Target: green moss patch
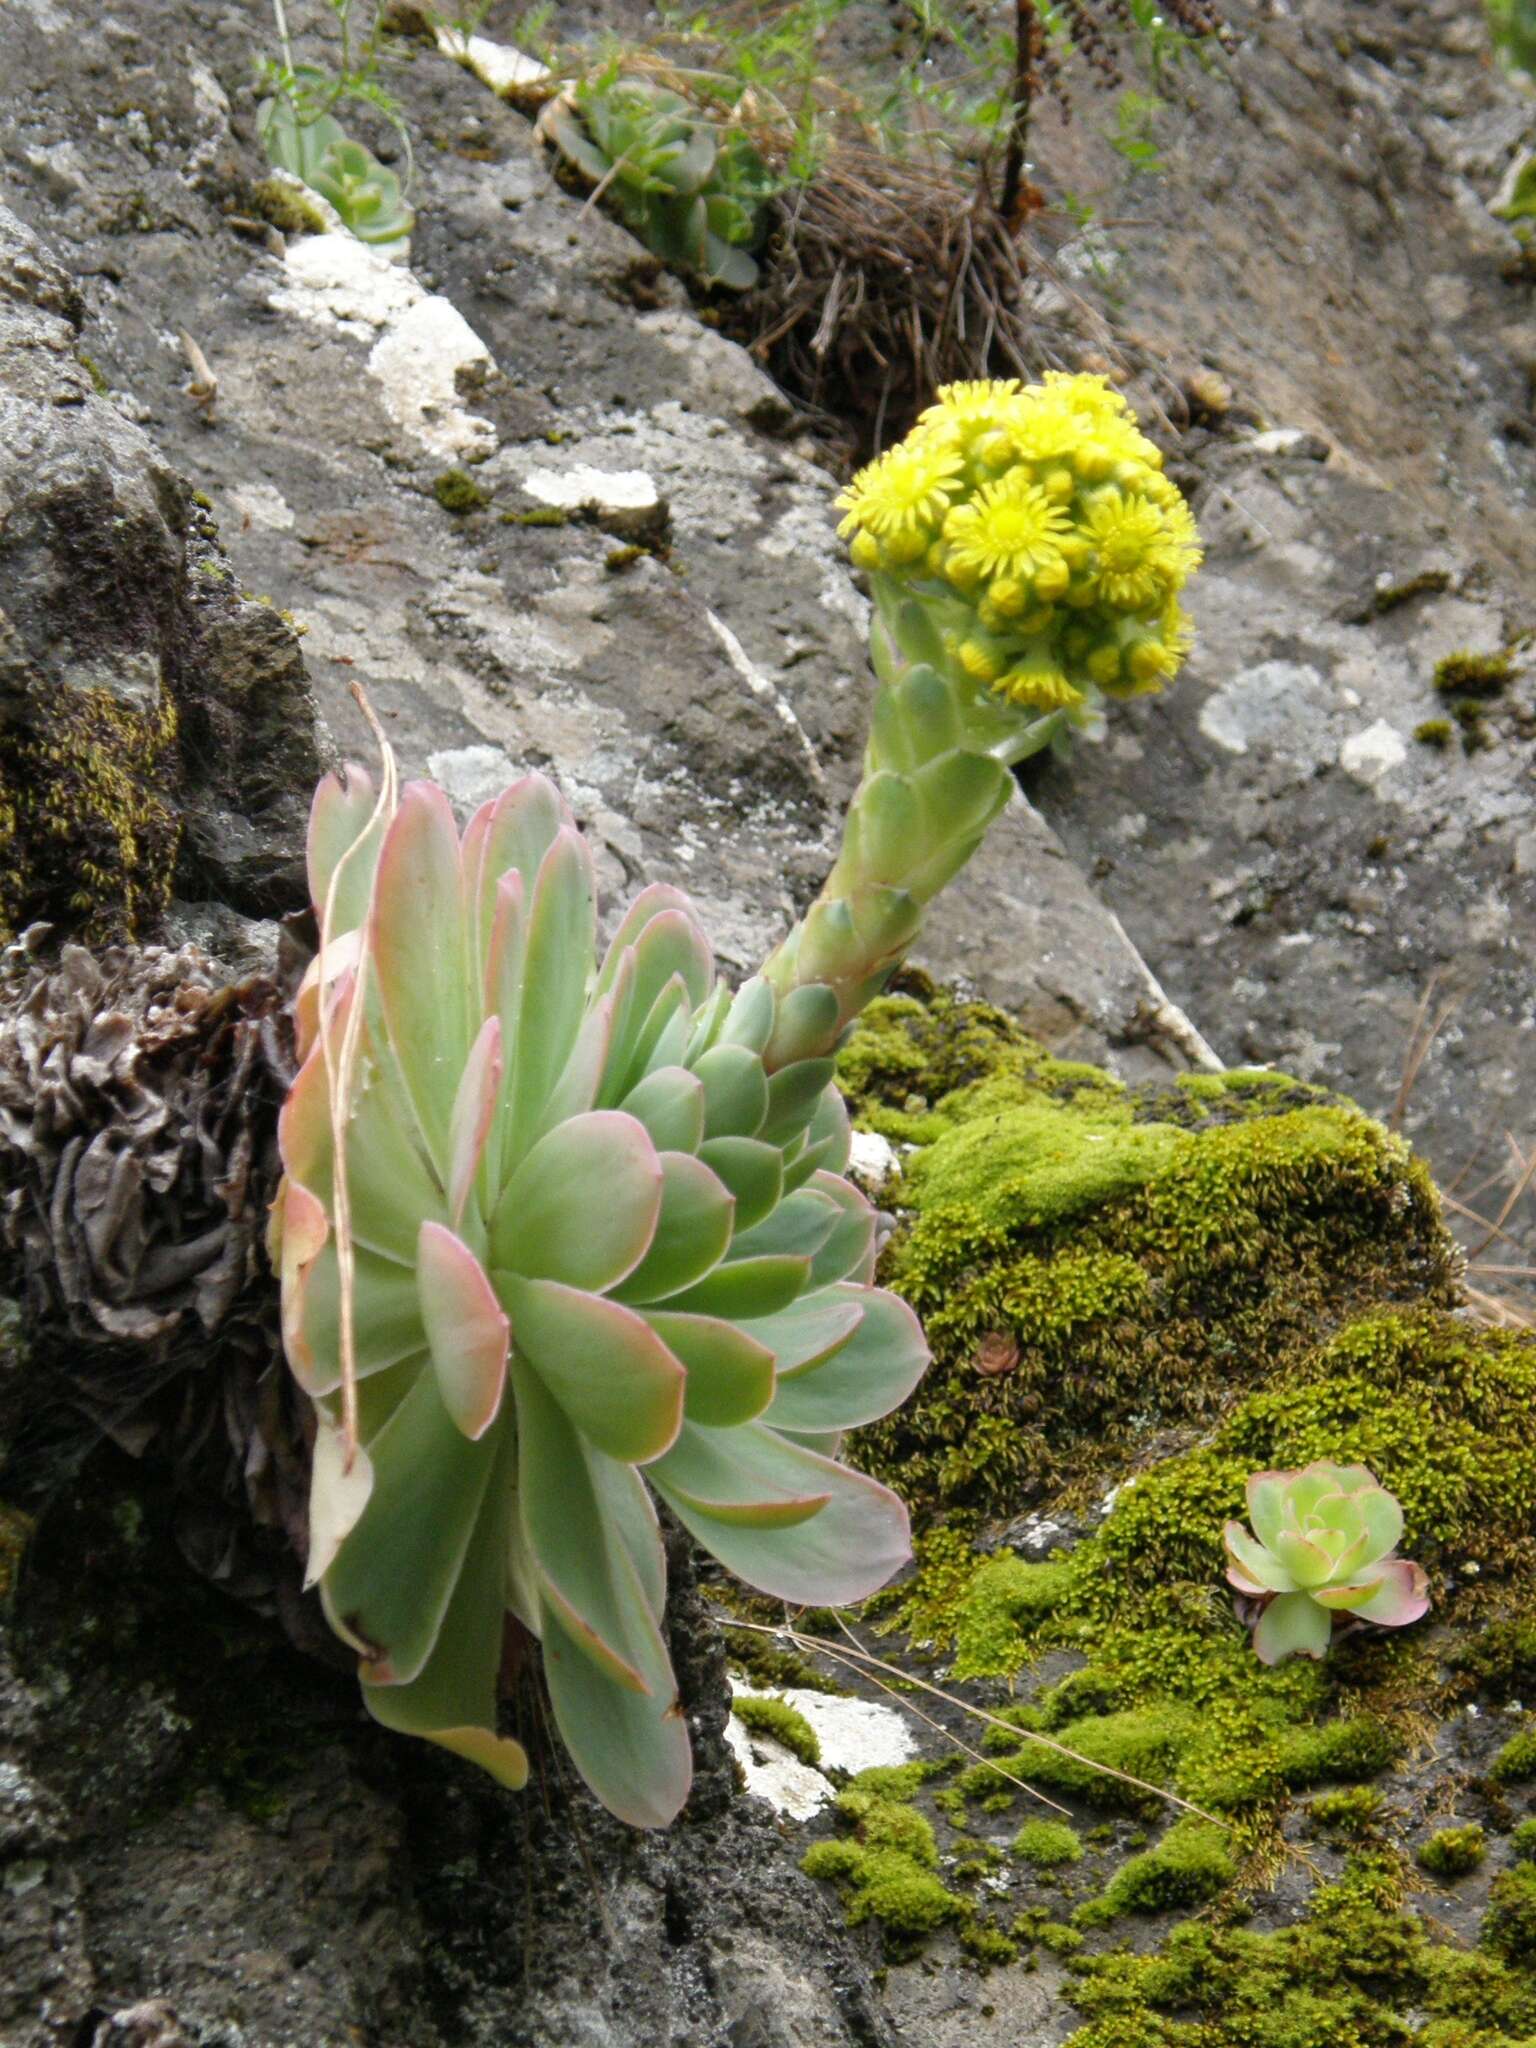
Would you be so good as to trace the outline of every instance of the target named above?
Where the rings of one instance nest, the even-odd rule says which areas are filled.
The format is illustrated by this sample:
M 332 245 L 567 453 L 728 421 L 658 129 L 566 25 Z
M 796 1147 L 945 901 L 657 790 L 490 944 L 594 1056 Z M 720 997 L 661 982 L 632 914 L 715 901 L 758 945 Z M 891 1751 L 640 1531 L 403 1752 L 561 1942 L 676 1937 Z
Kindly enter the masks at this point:
M 1536 1979 L 1508 1961 L 1524 1896 L 1512 1901 L 1484 1953 L 1466 1952 L 1441 1939 L 1406 1906 L 1401 1861 L 1391 1856 L 1360 1856 L 1337 1882 L 1318 1888 L 1300 1922 L 1269 1934 L 1194 1920 L 1179 1927 L 1152 1954 L 1115 1953 L 1079 1960 L 1068 1997 L 1088 2019 L 1067 2048 L 1408 2048 L 1517 2048 L 1536 2028 Z
M 1415 1858 L 1422 1868 L 1436 1878 L 1451 1880 L 1467 1875 L 1481 1865 L 1487 1854 L 1487 1840 L 1482 1826 L 1473 1823 L 1437 1831 L 1418 1847 Z
M 1265 1382 L 1369 1305 L 1424 1296 L 1450 1305 L 1456 1259 L 1426 1173 L 1402 1142 L 1352 1107 L 1269 1073 L 1190 1077 L 1165 1091 L 1131 1093 L 1094 1069 L 1052 1060 L 1001 1013 L 942 995 L 897 994 L 874 1004 L 840 1057 L 839 1075 L 863 1124 L 916 1149 L 891 1197 L 903 1213 L 881 1273 L 922 1315 L 936 1359 L 917 1395 L 896 1415 L 858 1435 L 855 1461 L 896 1483 L 916 1509 L 1013 1514 L 1119 1451 L 1119 1434 L 1133 1418 L 1205 1423 L 1244 1388 Z M 984 1373 L 978 1361 L 1016 1346 L 1016 1365 Z
M 1511 657 L 1505 652 L 1479 654 L 1460 649 L 1438 661 L 1434 671 L 1434 686 L 1441 694 L 1456 698 L 1486 698 L 1500 695 L 1512 679 L 1514 671 Z
M 749 1731 L 771 1737 L 809 1766 L 819 1765 L 821 1758 L 819 1738 L 804 1715 L 782 1698 L 737 1694 L 732 1701 L 732 1713 Z
M 1084 1852 L 1081 1838 L 1073 1827 L 1063 1822 L 1037 1820 L 1026 1823 L 1015 1835 L 1012 1846 L 1014 1856 L 1033 1868 L 1047 1870 L 1075 1863 L 1081 1859 Z

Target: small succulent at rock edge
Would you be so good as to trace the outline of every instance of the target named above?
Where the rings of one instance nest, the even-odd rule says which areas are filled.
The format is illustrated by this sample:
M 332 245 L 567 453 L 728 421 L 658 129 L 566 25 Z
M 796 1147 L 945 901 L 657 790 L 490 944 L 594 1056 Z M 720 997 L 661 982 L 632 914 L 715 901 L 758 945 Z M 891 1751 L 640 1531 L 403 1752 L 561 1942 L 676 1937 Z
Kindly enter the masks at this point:
M 1227 1579 L 1240 1595 L 1240 1608 L 1258 1608 L 1253 1645 L 1262 1663 L 1277 1664 L 1295 1653 L 1319 1659 L 1327 1652 L 1337 1627 L 1363 1622 L 1398 1628 L 1419 1619 L 1429 1607 L 1426 1575 L 1420 1566 L 1394 1556 L 1405 1523 L 1400 1505 L 1364 1466 L 1341 1466 L 1322 1459 L 1296 1472 L 1262 1471 L 1248 1479 L 1246 1491 L 1252 1531 L 1236 1520 L 1226 1523 Z
M 334 1630 L 359 1652 L 365 1700 L 377 1720 L 465 1754 L 514 1787 L 526 1776 L 524 1751 L 496 1727 L 506 1614 L 539 1638 L 555 1721 L 583 1777 L 613 1812 L 638 1825 L 665 1825 L 687 1796 L 691 1751 L 661 1628 L 666 1583 L 653 1492 L 713 1556 L 760 1591 L 796 1603 L 844 1603 L 879 1587 L 908 1554 L 907 1513 L 894 1494 L 836 1461 L 839 1436 L 905 1399 L 928 1361 L 919 1325 L 903 1302 L 873 1286 L 875 1214 L 842 1175 L 849 1130 L 827 1057 L 765 1059 L 768 1043 L 821 1034 L 837 1003 L 829 990 L 776 991 L 756 977 L 731 997 L 684 897 L 666 886 L 643 890 L 597 962 L 591 856 L 552 784 L 531 776 L 479 810 L 460 838 L 445 795 L 424 782 L 398 793 L 388 753 L 381 791 L 356 770 L 319 787 L 308 856 L 324 942 L 297 1000 L 300 1072 L 279 1124 L 284 1170 L 270 1243 L 282 1277 L 285 1350 L 316 1411 L 308 1569 Z
M 538 127 L 571 165 L 603 194 L 642 241 L 666 263 L 732 289 L 748 289 L 756 283 L 759 269 L 749 249 L 760 239 L 762 207 L 773 186 L 769 172 L 745 134 L 738 128 L 718 129 L 677 94 L 644 80 L 604 76 L 581 82 L 570 96 L 548 103 Z
M 279 94 L 262 102 L 258 112 L 258 129 L 272 165 L 293 175 L 330 204 L 350 231 L 362 241 L 378 244 L 399 240 L 410 233 L 415 218 L 395 173 L 346 132 L 332 114 L 302 112 L 286 94 Z M 300 67 L 300 79 L 323 84 L 323 74 Z

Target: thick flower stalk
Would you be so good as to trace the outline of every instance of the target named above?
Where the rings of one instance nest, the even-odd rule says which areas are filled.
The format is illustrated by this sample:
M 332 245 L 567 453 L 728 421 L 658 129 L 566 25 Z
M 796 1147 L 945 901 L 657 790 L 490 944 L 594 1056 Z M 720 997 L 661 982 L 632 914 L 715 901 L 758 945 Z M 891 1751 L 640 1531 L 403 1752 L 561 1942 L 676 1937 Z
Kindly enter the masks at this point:
M 814 1028 L 836 1004 L 825 989 L 779 996 L 759 977 L 732 995 L 715 984 L 711 948 L 678 891 L 645 889 L 597 960 L 592 860 L 557 792 L 533 776 L 482 808 L 460 836 L 442 791 L 416 782 L 397 796 L 389 756 L 381 792 L 358 770 L 322 783 L 313 808 L 308 865 L 323 941 L 297 1002 L 301 1070 L 279 1124 L 285 1174 L 272 1217 L 287 1356 L 316 1413 L 308 1566 L 333 1629 L 358 1652 L 364 1697 L 377 1720 L 459 1751 L 514 1787 L 526 1777 L 525 1752 L 497 1726 L 507 1617 L 539 1638 L 555 1721 L 582 1775 L 611 1810 L 637 1825 L 665 1825 L 691 1782 L 690 1746 L 662 1631 L 665 1573 L 653 1494 L 728 1568 L 759 1590 L 795 1603 L 847 1602 L 880 1587 L 909 1553 L 906 1511 L 895 1495 L 836 1461 L 840 1432 L 882 1415 L 908 1395 L 928 1360 L 920 1329 L 904 1303 L 873 1286 L 874 1212 L 841 1174 L 849 1133 L 828 1060 L 764 1061 L 783 1011 Z
M 1193 516 L 1121 397 L 1100 376 L 1051 374 L 1037 387 L 996 380 L 947 386 L 908 437 L 860 473 L 840 501 L 854 562 L 869 572 L 876 610 L 872 652 L 879 682 L 861 783 L 850 810 L 842 853 L 819 898 L 763 970 L 778 991 L 821 984 L 837 995 L 837 1026 L 826 1041 L 780 1035 L 769 1050 L 776 1059 L 820 1054 L 885 982 L 918 931 L 927 902 L 966 861 L 1012 794 L 1011 767 L 1037 750 L 1101 728 L 1103 702 L 1158 690 L 1178 669 L 1192 637 L 1179 595 L 1201 557 Z
M 1253 1647 L 1263 1663 L 1277 1664 L 1295 1653 L 1319 1659 L 1328 1651 L 1336 1626 L 1362 1622 L 1397 1628 L 1420 1618 L 1429 1606 L 1426 1575 L 1420 1566 L 1394 1556 L 1405 1523 L 1401 1507 L 1364 1466 L 1338 1466 L 1324 1459 L 1295 1472 L 1263 1472 L 1249 1478 L 1246 1489 L 1252 1532 L 1237 1520 L 1226 1523 L 1227 1578 L 1249 1613 L 1257 1612 Z

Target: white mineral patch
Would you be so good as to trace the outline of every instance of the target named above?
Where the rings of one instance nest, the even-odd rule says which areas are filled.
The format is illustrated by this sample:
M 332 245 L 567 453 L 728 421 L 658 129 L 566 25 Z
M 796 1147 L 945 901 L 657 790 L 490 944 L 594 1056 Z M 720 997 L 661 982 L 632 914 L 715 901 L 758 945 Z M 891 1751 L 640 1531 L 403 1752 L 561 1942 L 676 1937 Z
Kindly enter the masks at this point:
M 470 809 L 497 796 L 518 778 L 518 770 L 503 750 L 487 745 L 471 745 L 432 753 L 428 759 L 428 773 L 445 791 L 453 802 Z
M 1258 664 L 1239 674 L 1208 697 L 1199 714 L 1200 730 L 1214 743 L 1237 756 L 1249 753 L 1273 754 L 1302 763 L 1326 754 L 1329 742 L 1324 722 L 1329 708 L 1329 692 L 1319 671 L 1308 665 L 1279 659 Z
M 389 415 L 433 454 L 444 459 L 483 457 L 495 448 L 495 430 L 490 422 L 464 409 L 460 385 L 465 376 L 482 377 L 493 365 L 488 347 L 446 298 L 427 294 L 409 268 L 344 232 L 301 237 L 290 244 L 283 258 L 288 282 L 271 296 L 274 305 L 314 324 L 374 340 L 367 366 L 378 381 Z
M 881 1703 L 829 1695 L 806 1689 L 773 1690 L 772 1697 L 783 1699 L 803 1716 L 818 1737 L 823 1769 L 839 1769 L 852 1774 L 876 1766 L 895 1766 L 919 1755 L 911 1720 L 898 1709 Z M 771 1738 L 748 1730 L 733 1716 L 727 1725 L 727 1737 L 746 1774 L 749 1789 L 795 1819 L 807 1819 L 833 1797 L 833 1788 L 820 1770 L 805 1765 Z M 758 1689 L 746 1680 L 732 1679 L 737 1691 L 754 1692 Z
M 779 1812 L 801 1821 L 810 1819 L 833 1798 L 833 1788 L 822 1772 L 802 1762 L 774 1739 L 749 1731 L 732 1715 L 725 1729 L 727 1742 L 740 1763 L 749 1792 L 762 1799 Z
M 867 1192 L 878 1192 L 892 1176 L 899 1164 L 899 1156 L 891 1143 L 879 1134 L 855 1131 L 852 1135 L 848 1170 L 852 1178 Z
M 243 526 L 275 531 L 291 530 L 295 524 L 295 514 L 282 495 L 274 486 L 264 482 L 254 482 L 229 492 L 230 502 L 240 516 Z
M 1340 748 L 1339 761 L 1346 773 L 1366 787 L 1373 787 L 1406 759 L 1408 749 L 1402 735 L 1386 720 L 1378 720 L 1368 728 L 1347 738 Z
M 550 77 L 548 67 L 514 47 L 439 25 L 437 33 L 437 46 L 440 52 L 455 59 L 498 95 L 512 96 L 539 86 Z
M 535 468 L 524 477 L 522 487 L 526 493 L 548 506 L 567 511 L 591 510 L 597 513 L 654 511 L 661 502 L 655 481 L 643 470 L 605 472 L 589 465 L 577 465 L 565 472 Z
M 494 452 L 497 437 L 491 421 L 467 411 L 461 402 L 461 380 L 466 374 L 482 377 L 493 364 L 488 348 L 455 307 L 441 295 L 425 296 L 386 328 L 369 356 L 369 368 L 381 383 L 386 407 L 399 424 L 414 434 L 432 453 L 444 457 L 484 457 Z

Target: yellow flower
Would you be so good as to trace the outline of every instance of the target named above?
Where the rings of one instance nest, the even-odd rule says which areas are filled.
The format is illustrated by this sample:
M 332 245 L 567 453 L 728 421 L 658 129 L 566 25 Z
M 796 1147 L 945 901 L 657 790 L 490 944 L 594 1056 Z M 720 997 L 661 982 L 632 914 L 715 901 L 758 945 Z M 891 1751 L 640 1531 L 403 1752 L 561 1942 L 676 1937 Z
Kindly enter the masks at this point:
M 1031 482 L 1024 470 L 1016 468 L 994 483 L 983 486 L 970 501 L 950 509 L 943 528 L 949 547 L 948 559 L 961 573 L 1023 581 L 1030 580 L 1041 570 L 1061 564 L 1060 540 L 1068 533 L 1068 519 L 1062 508 Z
M 1021 388 L 1017 379 L 988 379 L 952 383 L 939 388 L 937 401 L 920 416 L 919 431 L 926 429 L 949 441 L 957 438 L 967 441 L 1005 426 L 1018 402 Z
M 1073 685 L 1059 666 L 1047 660 L 1031 660 L 1007 672 L 993 686 L 996 693 L 1008 697 L 1011 701 L 1047 712 L 1076 706 L 1083 701 L 1082 692 Z
M 911 535 L 927 536 L 937 530 L 951 499 L 962 487 L 960 455 L 931 437 L 915 433 L 861 470 L 836 502 L 847 515 L 838 529 L 844 539 L 863 530 L 882 538 Z
M 1089 507 L 1084 524 L 1097 556 L 1096 591 L 1108 603 L 1119 610 L 1140 613 L 1161 605 L 1183 584 L 1198 558 L 1193 523 L 1185 510 L 1183 523 L 1140 493 L 1108 488 Z

